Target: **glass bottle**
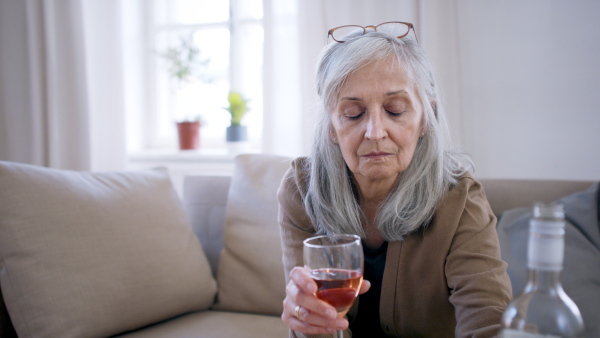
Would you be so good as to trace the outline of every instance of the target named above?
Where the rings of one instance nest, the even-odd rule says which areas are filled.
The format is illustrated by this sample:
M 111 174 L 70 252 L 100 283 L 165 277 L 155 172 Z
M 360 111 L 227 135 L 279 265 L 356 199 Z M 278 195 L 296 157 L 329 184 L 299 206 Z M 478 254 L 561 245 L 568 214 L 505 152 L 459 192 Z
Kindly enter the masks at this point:
M 528 280 L 523 291 L 513 299 L 504 312 L 502 319 L 502 338 L 549 337 L 583 337 L 584 333 L 583 321 L 578 307 L 564 291 L 560 282 L 560 276 L 563 266 L 565 224 L 563 206 L 557 203 L 547 205 L 540 203 L 535 203 L 533 210 L 533 215 L 529 225 L 528 258 Z

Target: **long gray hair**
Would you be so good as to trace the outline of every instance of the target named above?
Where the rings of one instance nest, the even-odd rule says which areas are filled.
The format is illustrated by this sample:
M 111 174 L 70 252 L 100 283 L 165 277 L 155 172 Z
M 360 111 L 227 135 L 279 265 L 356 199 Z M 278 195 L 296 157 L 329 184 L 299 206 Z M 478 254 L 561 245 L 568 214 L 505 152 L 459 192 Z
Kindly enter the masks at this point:
M 338 94 L 348 76 L 368 63 L 393 56 L 414 86 L 424 108 L 423 120 L 426 132 L 419 141 L 410 164 L 398 178 L 392 191 L 380 207 L 375 224 L 386 241 L 402 240 L 404 236 L 427 225 L 432 219 L 439 201 L 447 190 L 456 183 L 458 178 L 473 167 L 467 155 L 449 148 L 449 132 L 442 103 L 432 68 L 421 47 L 410 37 L 399 39 L 390 35 L 373 31 L 365 34 L 347 38 L 346 42 L 330 44 L 322 51 L 317 68 L 318 119 L 310 161 L 306 170 L 311 171 L 308 189 L 304 202 L 306 211 L 320 234 L 348 233 L 366 237 L 365 229 L 366 219 L 359 204 L 354 179 L 344 160 L 339 146 L 331 141 L 331 112 L 335 106 Z

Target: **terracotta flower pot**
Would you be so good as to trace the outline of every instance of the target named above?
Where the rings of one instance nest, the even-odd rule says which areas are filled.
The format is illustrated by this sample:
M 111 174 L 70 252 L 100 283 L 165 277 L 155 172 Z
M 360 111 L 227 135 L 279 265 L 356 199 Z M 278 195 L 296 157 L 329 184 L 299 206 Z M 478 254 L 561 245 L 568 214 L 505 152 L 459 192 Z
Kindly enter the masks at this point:
M 177 126 L 179 141 L 179 150 L 187 150 L 198 149 L 200 146 L 200 122 L 178 122 Z

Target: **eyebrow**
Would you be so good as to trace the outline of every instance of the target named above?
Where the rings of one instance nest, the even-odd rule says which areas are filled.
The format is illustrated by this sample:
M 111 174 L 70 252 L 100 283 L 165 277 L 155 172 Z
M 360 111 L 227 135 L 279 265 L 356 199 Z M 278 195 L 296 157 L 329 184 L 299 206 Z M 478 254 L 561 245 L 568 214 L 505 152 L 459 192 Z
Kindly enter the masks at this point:
M 385 93 L 385 96 L 393 96 L 399 94 L 408 94 L 408 91 L 404 89 L 400 89 L 402 90 L 393 91 Z M 363 100 L 357 97 L 343 97 L 339 100 L 342 101 L 346 100 L 353 101 L 361 101 Z
M 401 89 L 401 90 L 390 92 L 388 92 L 384 95 L 387 96 L 392 96 L 398 94 L 408 94 L 408 91 L 404 89 Z

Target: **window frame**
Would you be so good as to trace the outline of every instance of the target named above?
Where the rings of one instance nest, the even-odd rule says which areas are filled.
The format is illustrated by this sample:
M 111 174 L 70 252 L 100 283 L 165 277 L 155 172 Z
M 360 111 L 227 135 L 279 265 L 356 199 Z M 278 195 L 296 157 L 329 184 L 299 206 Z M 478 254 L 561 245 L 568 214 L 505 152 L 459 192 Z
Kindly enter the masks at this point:
M 143 117 L 137 134 L 140 139 L 137 143 L 141 151 L 152 151 L 158 149 L 170 149 L 177 150 L 177 137 L 174 126 L 171 135 L 160 137 L 158 131 L 166 118 L 159 108 L 157 102 L 159 93 L 158 84 L 157 59 L 155 50 L 159 33 L 171 30 L 200 30 L 220 28 L 227 28 L 230 34 L 229 57 L 229 71 L 228 78 L 230 90 L 238 91 L 242 84 L 242 73 L 244 54 L 240 53 L 242 41 L 241 34 L 237 33 L 243 26 L 251 24 L 260 26 L 263 30 L 263 42 L 264 40 L 264 8 L 262 18 L 242 18 L 239 9 L 243 0 L 229 0 L 229 17 L 227 21 L 208 23 L 196 23 L 192 24 L 180 23 L 159 24 L 155 14 L 156 2 L 161 0 L 152 0 L 144 3 L 144 44 L 146 52 L 144 65 L 145 75 L 145 82 L 143 86 L 144 96 L 148 99 L 144 105 L 145 112 L 141 113 Z M 262 145 L 262 138 L 261 133 L 249 133 L 249 142 L 254 152 L 259 152 Z M 225 141 L 225 130 L 223 130 L 223 140 L 209 140 L 208 144 L 217 144 L 216 148 L 209 145 L 209 151 L 226 149 L 227 145 Z M 258 118 L 262 120 L 262 111 L 257 111 L 253 114 L 259 114 Z M 264 92 L 264 85 L 261 77 L 261 94 Z M 264 65 L 264 54 L 261 60 L 261 70 Z M 167 5 L 168 1 L 163 0 Z M 264 44 L 260 48 L 264 48 Z

